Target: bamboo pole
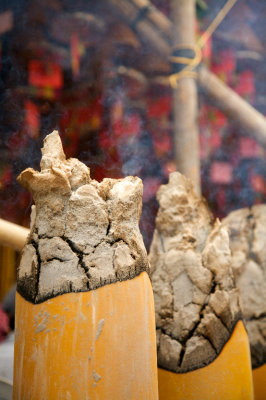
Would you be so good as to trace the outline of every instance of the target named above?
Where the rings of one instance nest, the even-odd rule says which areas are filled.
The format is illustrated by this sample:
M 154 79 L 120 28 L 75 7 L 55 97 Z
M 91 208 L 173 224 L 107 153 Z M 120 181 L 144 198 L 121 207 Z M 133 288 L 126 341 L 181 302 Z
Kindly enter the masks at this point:
M 0 244 L 7 246 L 19 251 L 22 250 L 23 247 L 26 241 L 27 237 L 29 233 L 29 229 L 10 222 L 2 219 L 0 219 Z
M 197 120 L 198 112 L 197 86 L 194 78 L 188 76 L 178 81 L 177 87 L 173 91 L 174 147 L 176 165 L 178 170 L 193 182 L 196 192 L 201 194 L 200 175 L 199 136 Z M 195 9 L 195 0 L 171 0 L 171 10 L 174 23 L 173 36 L 173 49 L 185 46 L 189 48 L 195 47 Z
M 139 8 L 129 0 L 109 0 L 109 1 L 119 13 L 123 18 L 132 28 L 137 30 L 142 40 L 148 40 L 149 42 L 158 53 L 164 57 L 167 57 L 169 54 L 169 46 L 166 40 L 162 36 L 160 31 L 157 26 L 152 23 L 144 18 L 139 18 Z
M 140 9 L 146 8 L 147 10 L 146 16 L 148 20 L 154 24 L 155 26 L 159 27 L 161 32 L 171 41 L 172 39 L 172 25 L 168 18 L 162 13 L 157 11 L 159 10 L 151 4 L 150 1 L 146 0 L 132 0 L 133 3 Z
M 265 117 L 244 100 L 236 93 L 213 74 L 205 67 L 201 66 L 198 71 L 198 82 L 201 88 L 209 100 L 213 102 L 225 115 L 244 129 L 248 133 L 252 135 L 260 144 L 266 147 L 266 121 Z

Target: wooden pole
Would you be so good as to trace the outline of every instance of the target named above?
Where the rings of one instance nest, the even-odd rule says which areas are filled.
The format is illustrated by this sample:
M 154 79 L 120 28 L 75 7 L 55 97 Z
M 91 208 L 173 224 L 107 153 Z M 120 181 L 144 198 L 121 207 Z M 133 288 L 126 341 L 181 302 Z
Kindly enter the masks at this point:
M 255 138 L 260 144 L 266 147 L 266 121 L 265 117 L 244 100 L 205 67 L 201 66 L 198 72 L 198 82 L 201 88 L 209 100 L 213 102 L 226 116 L 236 123 Z
M 109 0 L 109 1 L 119 13 L 122 17 L 133 29 L 138 31 L 140 38 L 148 41 L 153 47 L 156 52 L 166 58 L 169 54 L 169 46 L 166 40 L 162 36 L 160 29 L 157 25 L 154 25 L 155 17 L 152 23 L 148 20 L 139 17 L 140 8 L 129 0 Z M 167 17 L 163 18 L 163 20 Z
M 197 86 L 195 80 L 189 76 L 183 78 L 178 81 L 177 88 L 173 90 L 174 146 L 176 166 L 178 170 L 193 182 L 197 194 L 200 194 L 200 168 L 199 145 L 199 135 L 197 122 L 198 112 Z M 195 47 L 195 0 L 172 0 L 171 5 L 172 17 L 174 22 L 173 27 L 173 44 L 174 48 L 179 48 L 183 46 L 191 47 Z
M 28 235 L 30 231 L 28 229 L 13 223 L 7 221 L 2 219 L 0 219 L 0 244 L 7 246 L 19 251 L 22 250 L 23 247 L 26 241 Z

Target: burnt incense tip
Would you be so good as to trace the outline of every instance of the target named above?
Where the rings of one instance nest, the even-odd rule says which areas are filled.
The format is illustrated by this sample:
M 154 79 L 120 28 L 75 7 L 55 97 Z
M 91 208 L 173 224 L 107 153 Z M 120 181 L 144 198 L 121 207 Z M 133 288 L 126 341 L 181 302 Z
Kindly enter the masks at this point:
M 105 179 L 100 183 L 90 178 L 90 171 L 88 167 L 76 159 L 66 159 L 62 147 L 59 134 L 55 131 L 46 137 L 42 151 L 41 172 L 29 168 L 22 172 L 17 180 L 32 192 L 35 204 L 32 209 L 31 231 L 28 242 L 23 251 L 18 274 L 18 291 L 27 299 L 35 303 L 60 294 L 75 291 L 87 291 L 120 280 L 132 279 L 142 271 L 149 271 L 149 265 L 145 248 L 138 224 L 141 212 L 143 187 L 140 179 L 136 177 L 127 177 L 123 179 Z
M 76 159 L 69 158 L 67 161 L 64 153 L 60 137 L 57 131 L 54 131 L 44 139 L 44 144 L 42 150 L 42 156 L 40 164 L 41 168 L 41 172 L 36 171 L 31 168 L 28 168 L 21 173 L 17 179 L 21 185 L 33 193 L 34 200 L 40 193 L 42 196 L 49 195 L 53 191 L 63 194 L 67 194 L 81 186 L 91 182 L 90 170 L 87 166 Z
M 61 140 L 58 131 L 53 131 L 53 132 L 45 137 L 43 144 L 43 148 L 41 149 L 42 155 L 41 164 L 40 162 L 41 169 L 42 171 L 46 169 L 49 169 L 50 167 L 60 165 L 60 162 L 61 163 L 66 160 L 66 158 L 63 149 Z
M 240 300 L 244 321 L 249 338 L 251 353 L 252 367 L 256 368 L 266 363 L 266 205 L 257 205 L 250 208 L 239 209 L 230 213 L 222 222 L 225 227 L 228 228 L 230 237 L 230 245 L 232 256 L 232 267 L 238 289 L 240 293 Z
M 231 256 L 227 229 L 219 221 L 214 219 L 207 206 L 205 200 L 197 197 L 190 181 L 179 173 L 171 173 L 169 183 L 160 187 L 157 197 L 159 202 L 159 208 L 156 220 L 156 226 L 149 256 L 152 272 L 152 283 L 154 292 L 158 347 L 158 363 L 160 367 L 176 372 L 187 372 L 207 365 L 216 358 L 229 338 L 240 315 L 238 292 L 235 287 L 231 265 Z

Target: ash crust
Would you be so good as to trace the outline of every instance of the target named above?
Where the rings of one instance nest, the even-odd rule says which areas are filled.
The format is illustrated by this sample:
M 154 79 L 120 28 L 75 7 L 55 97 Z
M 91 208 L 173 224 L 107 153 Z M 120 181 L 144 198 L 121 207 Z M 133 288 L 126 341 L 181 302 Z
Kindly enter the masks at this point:
M 250 208 L 240 209 L 232 212 L 221 222 L 228 228 L 230 237 L 230 246 L 232 254 L 232 267 L 238 289 L 240 293 L 240 303 L 243 314 L 243 320 L 249 337 L 252 365 L 253 368 L 258 368 L 266 363 L 266 245 L 266 205 L 257 205 Z
M 158 192 L 157 196 L 160 206 L 157 216 L 155 230 L 149 256 L 152 274 L 152 284 L 154 292 L 157 335 L 158 366 L 176 373 L 183 373 L 204 367 L 216 359 L 229 339 L 237 323 L 241 318 L 238 290 L 236 288 L 231 266 L 231 253 L 229 247 L 229 239 L 227 230 L 219 221 L 215 221 L 208 209 L 205 201 L 197 198 L 189 181 L 179 173 L 172 173 L 168 185 L 162 185 Z
M 23 251 L 18 273 L 18 291 L 24 298 L 33 303 L 39 303 L 64 293 L 94 290 L 104 285 L 133 278 L 143 271 L 149 272 L 149 263 L 138 224 L 142 206 L 142 181 L 136 177 L 127 177 L 123 179 L 105 179 L 100 183 L 90 179 L 90 169 L 76 159 L 66 160 L 58 133 L 54 132 L 46 137 L 42 151 L 41 172 L 29 168 L 22 172 L 18 179 L 21 184 L 31 191 L 36 205 L 32 207 L 31 224 L 31 231 Z

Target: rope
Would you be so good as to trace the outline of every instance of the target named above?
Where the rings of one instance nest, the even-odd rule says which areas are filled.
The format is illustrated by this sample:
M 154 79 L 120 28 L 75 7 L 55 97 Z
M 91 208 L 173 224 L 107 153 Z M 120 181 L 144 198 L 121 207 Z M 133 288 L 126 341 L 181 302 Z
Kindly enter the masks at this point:
M 198 46 L 179 45 L 181 46 L 176 47 L 175 50 L 185 50 L 189 49 L 193 50 L 194 54 L 194 57 L 192 58 L 180 56 L 171 56 L 170 59 L 173 64 L 173 68 L 180 65 L 184 64 L 186 66 L 180 70 L 182 71 L 179 71 L 170 75 L 169 78 L 170 84 L 173 88 L 177 88 L 179 80 L 185 77 L 189 77 L 196 78 L 197 74 L 194 70 L 195 67 L 200 63 L 202 56 L 201 50 L 199 46 Z
M 226 16 L 237 1 L 238 0 L 228 0 L 226 3 L 216 16 L 209 26 L 201 36 L 198 41 L 198 44 L 194 46 L 184 44 L 179 46 L 176 46 L 173 53 L 177 50 L 181 50 L 192 49 L 194 52 L 194 57 L 187 57 L 170 55 L 170 60 L 172 63 L 172 68 L 175 69 L 175 64 L 180 65 L 184 64 L 185 66 L 181 71 L 174 73 L 169 76 L 169 81 L 171 86 L 176 89 L 178 86 L 178 81 L 185 77 L 189 77 L 196 78 L 197 74 L 195 70 L 196 66 L 200 64 L 202 58 L 202 54 L 201 49 L 206 43 L 208 39 L 212 36 L 214 32 Z

